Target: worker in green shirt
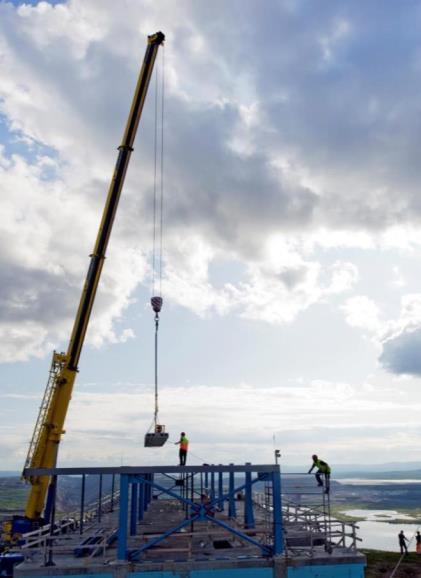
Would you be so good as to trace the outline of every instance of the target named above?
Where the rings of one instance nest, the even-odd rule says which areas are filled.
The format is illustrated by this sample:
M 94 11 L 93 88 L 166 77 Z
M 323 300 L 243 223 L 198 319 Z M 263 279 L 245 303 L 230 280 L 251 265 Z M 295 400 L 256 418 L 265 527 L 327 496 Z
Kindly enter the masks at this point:
M 330 479 L 331 469 L 328 464 L 328 463 L 318 458 L 318 456 L 314 454 L 312 457 L 313 462 L 311 467 L 308 472 L 310 475 L 315 467 L 317 470 L 315 476 L 319 487 L 323 487 L 325 485 L 325 493 L 328 494 L 330 490 Z M 322 477 L 324 476 L 325 483 L 324 485 Z

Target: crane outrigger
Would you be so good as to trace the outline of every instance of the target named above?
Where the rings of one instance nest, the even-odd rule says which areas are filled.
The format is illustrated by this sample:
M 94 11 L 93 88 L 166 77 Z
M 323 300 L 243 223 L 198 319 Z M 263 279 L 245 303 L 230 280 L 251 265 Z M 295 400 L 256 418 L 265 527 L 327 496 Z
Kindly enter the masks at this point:
M 63 353 L 54 352 L 46 388 L 30 444 L 22 476 L 31 484 L 25 512 L 26 530 L 21 527 L 20 532 L 28 530 L 32 524 L 40 520 L 44 509 L 50 480 L 50 476 L 27 476 L 25 472 L 30 468 L 52 468 L 56 466 L 59 444 L 64 432 L 64 424 L 78 369 L 78 365 L 105 258 L 106 251 L 131 154 L 135 137 L 142 112 L 159 46 L 164 42 L 165 36 L 161 31 L 148 37 L 147 47 L 122 141 L 118 149 L 119 153 L 109 188 L 101 222 L 82 293 L 67 351 Z

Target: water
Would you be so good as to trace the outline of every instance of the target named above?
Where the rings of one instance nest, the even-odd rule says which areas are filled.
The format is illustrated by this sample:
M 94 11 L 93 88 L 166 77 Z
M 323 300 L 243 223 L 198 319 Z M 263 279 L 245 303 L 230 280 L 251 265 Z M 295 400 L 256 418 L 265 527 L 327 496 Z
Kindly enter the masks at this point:
M 382 479 L 352 478 L 338 478 L 337 481 L 342 484 L 353 485 L 382 485 L 405 484 L 421 484 L 421 479 L 407 478 L 386 479 Z
M 364 541 L 358 543 L 359 548 L 377 549 L 387 551 L 400 551 L 398 540 L 398 534 L 402 529 L 406 537 L 411 540 L 418 529 L 421 531 L 421 525 L 409 522 L 414 519 L 410 516 L 393 510 L 375 510 L 355 509 L 343 511 L 344 514 L 356 517 L 364 517 L 365 521 L 357 522 L 358 529 L 356 535 Z M 408 546 L 408 551 L 415 551 L 415 537 Z M 397 518 L 409 521 L 405 523 L 391 523 L 387 520 L 393 520 Z

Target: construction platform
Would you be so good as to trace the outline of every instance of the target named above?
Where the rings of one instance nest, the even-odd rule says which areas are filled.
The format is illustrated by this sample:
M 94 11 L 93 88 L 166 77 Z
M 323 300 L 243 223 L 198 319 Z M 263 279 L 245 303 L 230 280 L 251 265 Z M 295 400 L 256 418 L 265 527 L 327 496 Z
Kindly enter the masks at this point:
M 313 477 L 300 474 L 281 476 L 278 465 L 246 465 L 210 465 L 173 467 L 67 468 L 27 471 L 32 475 L 51 475 L 53 483 L 49 511 L 49 524 L 22 537 L 19 553 L 25 558 L 14 570 L 15 578 L 49 578 L 89 576 L 102 578 L 364 578 L 365 557 L 357 551 L 356 526 L 331 519 L 329 497 L 315 487 Z M 79 510 L 60 519 L 55 516 L 54 502 L 61 476 L 80 476 L 81 497 Z M 88 480 L 98 479 L 98 492 L 95 502 L 85 503 L 85 487 Z

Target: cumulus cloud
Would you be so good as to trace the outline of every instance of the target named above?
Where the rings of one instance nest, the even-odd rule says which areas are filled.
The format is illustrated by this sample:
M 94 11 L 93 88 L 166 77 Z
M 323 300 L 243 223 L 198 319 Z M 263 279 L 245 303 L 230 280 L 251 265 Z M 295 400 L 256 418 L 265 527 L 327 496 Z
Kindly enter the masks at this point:
M 420 349 L 421 343 L 421 294 L 408 294 L 401 297 L 399 316 L 395 319 L 387 319 L 379 306 L 371 299 L 366 296 L 360 295 L 348 298 L 341 308 L 344 313 L 346 322 L 352 327 L 362 329 L 380 349 L 379 361 L 381 366 L 389 372 L 398 375 L 410 375 L 417 376 L 421 375 Z
M 233 312 L 241 317 L 277 323 L 289 323 L 309 307 L 353 290 L 359 279 L 358 265 L 338 256 L 322 262 L 319 252 L 347 246 L 370 248 L 397 246 L 407 248 L 420 246 L 418 184 L 421 174 L 415 151 L 419 150 L 418 56 L 419 17 L 415 6 L 396 17 L 399 6 L 361 5 L 345 1 L 313 4 L 267 3 L 263 11 L 250 1 L 202 3 L 141 2 L 126 0 L 123 11 L 110 0 L 72 0 L 64 4 L 0 5 L 0 108 L 5 145 L 0 155 L 2 216 L 0 265 L 7 273 L 0 294 L 2 361 L 23 360 L 40 355 L 66 338 L 71 325 L 115 157 L 147 33 L 162 28 L 167 35 L 165 164 L 167 191 L 165 203 L 166 255 L 165 291 L 170 299 L 203 315 Z M 128 325 L 117 335 L 114 322 L 122 317 L 138 284 L 148 282 L 153 164 L 153 114 L 151 101 L 147 104 L 115 229 L 88 338 L 95 345 L 127 339 L 134 333 Z M 209 272 L 212 263 L 222 260 L 243 264 L 246 277 L 240 281 L 233 274 L 221 288 L 213 285 Z M 377 321 L 375 306 L 353 300 L 344 305 L 348 322 L 362 328 L 356 309 L 366 311 L 365 327 L 374 332 Z
M 391 443 L 395 448 L 398 437 L 401 452 L 415 455 L 412 437 L 420 430 L 418 416 L 421 404 L 403 395 L 399 387 L 384 388 L 382 398 L 378 399 L 376 388 L 354 386 L 345 382 L 332 382 L 320 379 L 302 383 L 296 382 L 287 385 L 256 388 L 244 383 L 222 389 L 214 386 L 196 384 L 174 387 L 163 385 L 160 391 L 160 418 L 171 435 L 170 442 L 178 439 L 181 423 L 188 434 L 191 444 L 191 463 L 210 461 L 215 463 L 228 462 L 235 451 L 237 462 L 250 461 L 257 462 L 272 461 L 272 439 L 274 434 L 282 447 L 282 453 L 287 462 L 305 463 L 316 447 L 321 451 L 328 450 L 331 460 L 341 463 L 352 462 L 360 451 L 357 440 L 368 439 L 364 459 L 378 461 L 378 443 Z M 176 458 L 176 451 L 171 443 L 164 446 L 158 455 L 143 447 L 143 437 L 151 423 L 153 408 L 153 388 L 146 385 L 126 387 L 121 383 L 120 392 L 100 393 L 88 388 L 75 394 L 69 414 L 68 427 L 61 454 L 62 463 L 79 463 L 91 460 L 100 463 L 106 459 L 113 463 L 172 463 Z M 409 427 L 412 433 L 405 439 L 399 434 Z M 253 424 L 253 434 L 250 438 L 250 424 Z
M 396 374 L 413 375 L 417 376 L 421 375 L 420 349 L 421 341 L 421 294 L 410 294 L 404 296 L 401 301 L 401 309 L 399 318 L 395 322 L 390 322 L 383 336 L 382 342 L 383 348 L 380 358 L 381 364 L 389 371 Z
M 374 301 L 365 296 L 356 296 L 346 300 L 342 308 L 345 314 L 345 318 L 348 324 L 352 327 L 361 328 L 373 332 L 378 331 L 382 325 L 380 318 L 380 312 L 379 308 Z

